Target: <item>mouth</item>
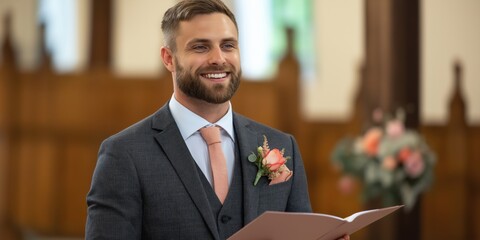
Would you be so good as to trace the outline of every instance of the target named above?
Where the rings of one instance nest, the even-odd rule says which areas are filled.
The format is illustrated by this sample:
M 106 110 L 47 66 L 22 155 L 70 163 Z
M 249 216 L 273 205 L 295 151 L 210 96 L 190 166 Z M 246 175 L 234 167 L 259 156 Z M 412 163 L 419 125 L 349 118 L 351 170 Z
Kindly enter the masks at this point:
M 231 74 L 228 72 L 214 72 L 212 73 L 204 73 L 200 74 L 200 76 L 211 81 L 217 82 L 221 82 L 227 79 L 227 77 Z

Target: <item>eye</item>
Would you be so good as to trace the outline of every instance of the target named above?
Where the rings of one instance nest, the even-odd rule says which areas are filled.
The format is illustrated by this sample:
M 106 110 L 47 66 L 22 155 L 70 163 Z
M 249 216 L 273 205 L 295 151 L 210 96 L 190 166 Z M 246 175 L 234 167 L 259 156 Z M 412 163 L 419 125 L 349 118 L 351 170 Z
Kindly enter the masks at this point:
M 237 47 L 235 43 L 226 43 L 222 45 L 222 49 L 229 51 L 232 50 L 236 49 Z
M 194 50 L 196 52 L 204 52 L 208 50 L 208 47 L 204 45 L 194 45 L 192 46 L 192 50 Z

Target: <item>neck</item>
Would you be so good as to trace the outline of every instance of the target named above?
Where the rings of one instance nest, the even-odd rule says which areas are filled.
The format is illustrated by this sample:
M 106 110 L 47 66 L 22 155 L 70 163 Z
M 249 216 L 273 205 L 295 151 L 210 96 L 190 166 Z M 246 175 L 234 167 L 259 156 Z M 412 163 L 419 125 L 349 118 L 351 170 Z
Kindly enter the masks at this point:
M 187 96 L 180 91 L 176 91 L 174 94 L 176 100 L 191 111 L 200 116 L 209 122 L 214 123 L 221 119 L 227 113 L 229 109 L 229 105 L 230 105 L 228 101 L 224 103 L 217 104 L 209 103 L 203 100 L 198 99 Z

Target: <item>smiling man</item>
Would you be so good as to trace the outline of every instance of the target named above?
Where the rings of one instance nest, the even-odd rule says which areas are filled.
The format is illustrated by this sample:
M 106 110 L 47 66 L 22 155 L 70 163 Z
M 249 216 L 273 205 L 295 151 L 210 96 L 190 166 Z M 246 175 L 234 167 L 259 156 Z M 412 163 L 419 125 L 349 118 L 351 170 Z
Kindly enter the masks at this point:
M 166 35 L 173 34 L 166 37 L 166 46 L 162 48 L 161 53 L 164 64 L 171 73 L 174 80 L 174 97 L 181 104 L 193 112 L 211 122 L 215 122 L 225 115 L 229 107 L 229 101 L 233 96 L 239 85 L 241 72 L 237 30 L 236 25 L 229 16 L 222 13 L 212 13 L 192 16 L 188 21 L 183 21 L 174 24 L 169 22 L 165 19 L 162 26 Z M 176 32 L 171 28 L 178 27 Z
M 178 3 L 165 13 L 162 23 L 165 44 L 161 50 L 161 57 L 166 68 L 171 72 L 174 88 L 171 100 L 150 116 L 105 140 L 101 145 L 91 187 L 87 197 L 88 213 L 85 239 L 226 239 L 265 211 L 286 211 L 311 212 L 304 167 L 296 142 L 292 136 L 258 123 L 233 112 L 230 101 L 239 86 L 241 73 L 237 26 L 234 15 L 220 0 L 186 0 Z M 269 175 L 257 178 L 257 165 L 249 161 L 251 153 L 257 151 L 259 146 L 264 146 L 265 137 L 273 155 L 267 150 L 258 156 L 266 160 L 264 166 Z M 276 149 L 286 149 L 282 153 Z

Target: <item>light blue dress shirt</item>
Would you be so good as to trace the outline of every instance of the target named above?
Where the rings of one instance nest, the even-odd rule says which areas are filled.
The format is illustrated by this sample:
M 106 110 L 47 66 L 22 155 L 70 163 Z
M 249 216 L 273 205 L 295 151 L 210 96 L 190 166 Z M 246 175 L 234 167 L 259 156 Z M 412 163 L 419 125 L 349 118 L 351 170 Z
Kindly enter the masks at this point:
M 228 111 L 218 122 L 211 123 L 188 109 L 177 101 L 173 95 L 168 105 L 183 138 L 194 160 L 212 186 L 213 178 L 209 157 L 207 145 L 200 134 L 199 129 L 207 126 L 214 125 L 221 127 L 221 138 L 223 151 L 225 155 L 227 163 L 228 178 L 229 186 L 232 180 L 235 157 L 235 152 L 233 118 L 231 102 Z

